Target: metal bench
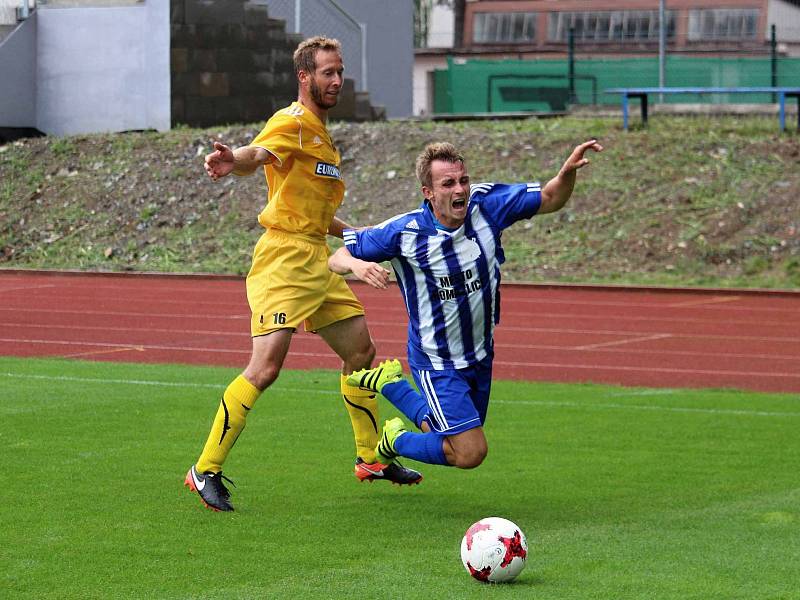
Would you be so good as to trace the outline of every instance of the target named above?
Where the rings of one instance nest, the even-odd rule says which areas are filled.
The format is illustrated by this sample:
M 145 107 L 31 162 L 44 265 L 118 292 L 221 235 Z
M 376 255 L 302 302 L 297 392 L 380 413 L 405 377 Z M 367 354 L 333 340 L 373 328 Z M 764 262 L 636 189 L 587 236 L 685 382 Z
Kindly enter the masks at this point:
M 630 98 L 640 98 L 642 122 L 645 126 L 648 119 L 648 96 L 652 94 L 708 94 L 765 93 L 777 95 L 779 107 L 779 116 L 780 130 L 785 132 L 785 110 L 786 98 L 796 97 L 798 104 L 798 131 L 800 131 L 800 87 L 667 87 L 651 87 L 647 88 L 616 88 L 604 90 L 607 93 L 622 94 L 623 127 L 628 131 L 628 107 Z

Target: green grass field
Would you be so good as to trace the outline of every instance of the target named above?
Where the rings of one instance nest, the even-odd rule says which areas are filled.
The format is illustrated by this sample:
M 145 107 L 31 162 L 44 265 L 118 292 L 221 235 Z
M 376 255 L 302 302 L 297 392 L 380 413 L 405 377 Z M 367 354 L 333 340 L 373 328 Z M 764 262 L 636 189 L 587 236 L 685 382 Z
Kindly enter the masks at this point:
M 414 488 L 358 483 L 351 473 L 353 451 L 349 423 L 336 390 L 338 379 L 331 371 L 285 372 L 258 404 L 225 469 L 239 487 L 232 488 L 235 514 L 212 513 L 182 485 L 184 474 L 199 452 L 223 387 L 237 372 L 229 369 L 0 358 L 0 417 L 6 476 L 0 504 L 0 596 L 9 598 L 370 598 L 777 599 L 800 598 L 800 397 L 724 391 L 651 390 L 601 386 L 496 382 L 487 429 L 491 452 L 483 466 L 469 472 L 423 465 L 425 481 Z M 515 584 L 490 586 L 471 580 L 460 563 L 459 546 L 464 531 L 474 520 L 495 514 L 516 521 L 529 537 L 529 563 Z

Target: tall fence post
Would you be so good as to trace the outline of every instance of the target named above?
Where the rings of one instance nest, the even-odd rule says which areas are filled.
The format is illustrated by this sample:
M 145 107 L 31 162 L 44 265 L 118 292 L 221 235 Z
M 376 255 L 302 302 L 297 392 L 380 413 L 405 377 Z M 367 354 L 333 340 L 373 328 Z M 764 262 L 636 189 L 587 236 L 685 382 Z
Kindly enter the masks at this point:
M 771 87 L 777 87 L 777 51 L 776 28 L 776 24 L 771 24 L 771 38 L 770 42 L 771 56 Z M 772 93 L 772 102 L 776 103 L 776 94 Z
M 568 75 L 569 97 L 569 103 L 573 104 L 577 102 L 575 87 L 575 59 L 574 52 L 575 48 L 574 31 L 574 27 L 570 27 L 568 33 Z
M 367 58 L 367 23 L 359 23 L 359 26 L 361 34 L 361 91 L 368 91 L 367 74 L 368 69 Z
M 665 67 L 666 45 L 666 17 L 665 0 L 660 0 L 659 5 L 659 87 L 663 88 L 665 85 Z M 659 103 L 664 103 L 664 95 L 659 93 Z

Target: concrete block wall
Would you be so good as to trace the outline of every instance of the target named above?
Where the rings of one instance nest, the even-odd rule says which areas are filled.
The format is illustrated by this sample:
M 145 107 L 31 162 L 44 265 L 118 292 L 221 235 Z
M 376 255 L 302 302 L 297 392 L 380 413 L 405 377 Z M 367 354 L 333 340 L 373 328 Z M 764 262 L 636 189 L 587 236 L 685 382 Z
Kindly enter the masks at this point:
M 172 123 L 201 127 L 228 123 L 265 121 L 272 113 L 296 99 L 297 85 L 292 62 L 292 55 L 302 37 L 287 33 L 284 21 L 270 18 L 265 5 L 252 3 L 247 0 L 171 0 L 171 81 Z

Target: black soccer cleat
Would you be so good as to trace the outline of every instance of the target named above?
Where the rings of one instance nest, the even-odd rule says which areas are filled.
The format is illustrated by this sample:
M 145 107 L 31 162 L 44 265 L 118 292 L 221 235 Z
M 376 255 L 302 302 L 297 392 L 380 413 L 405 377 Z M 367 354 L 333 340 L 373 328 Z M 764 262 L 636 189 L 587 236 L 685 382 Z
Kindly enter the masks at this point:
M 187 473 L 184 484 L 189 487 L 191 491 L 197 492 L 202 502 L 208 508 L 217 511 L 234 511 L 234 507 L 230 502 L 230 493 L 222 481 L 225 480 L 233 484 L 233 481 L 228 478 L 223 476 L 221 471 L 217 473 L 209 471 L 199 474 L 196 470 L 193 464 Z
M 355 466 L 355 475 L 361 482 L 365 481 L 386 480 L 398 485 L 410 485 L 419 484 L 423 477 L 421 473 L 403 466 L 396 460 L 387 465 L 377 462 L 371 463 L 367 463 L 359 457 L 356 461 Z

